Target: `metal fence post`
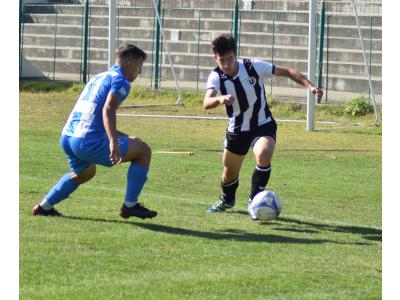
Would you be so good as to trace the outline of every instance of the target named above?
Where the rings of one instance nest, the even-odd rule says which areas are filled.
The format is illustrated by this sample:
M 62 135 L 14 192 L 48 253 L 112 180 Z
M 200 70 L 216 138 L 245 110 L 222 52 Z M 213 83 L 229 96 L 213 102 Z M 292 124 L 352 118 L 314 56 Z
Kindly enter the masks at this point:
M 323 55 L 324 41 L 325 21 L 325 0 L 322 2 L 322 6 L 320 16 L 320 25 L 319 46 L 319 57 L 317 86 L 320 89 L 322 85 L 322 81 L 323 63 Z M 322 101 L 318 97 L 317 102 L 319 103 Z
M 117 7 L 117 32 L 116 43 L 117 47 L 119 47 L 120 31 L 120 9 L 121 8 Z
M 24 0 L 20 0 L 19 5 L 19 76 L 23 75 L 22 74 L 22 65 L 23 59 L 22 61 L 23 45 L 23 38 L 24 22 L 23 24 L 24 19 L 23 15 L 24 11 Z
M 116 0 L 110 0 L 108 10 L 109 8 L 108 15 L 108 66 L 109 68 L 113 66 L 115 62 L 116 39 L 116 17 L 117 19 L 116 10 Z
M 370 39 L 369 60 L 369 71 L 371 75 L 372 68 L 371 70 L 372 56 L 372 16 L 370 16 Z M 368 103 L 371 104 L 371 89 L 369 85 L 368 92 Z
M 83 50 L 83 68 L 82 72 L 83 82 L 85 84 L 87 83 L 88 67 L 88 61 L 87 63 L 88 56 L 88 44 L 89 24 L 89 0 L 86 0 L 85 4 L 84 13 L 84 31 Z
M 197 10 L 198 16 L 198 27 L 197 44 L 197 61 L 196 78 L 196 87 L 197 93 L 199 90 L 199 73 L 200 55 L 200 43 L 201 25 L 201 11 L 199 10 Z
M 161 39 L 165 38 L 162 33 L 161 31 L 164 24 L 165 9 L 164 6 L 161 8 L 160 21 L 160 42 L 159 62 L 158 71 L 158 88 L 162 87 L 163 76 L 162 72 L 163 66 L 163 61 L 164 49 L 165 43 L 162 43 L 163 40 Z
M 56 66 L 56 60 L 57 52 L 56 54 L 57 48 L 57 34 L 58 22 L 58 18 L 57 5 L 54 7 L 56 8 L 55 17 L 55 23 L 54 38 L 54 42 L 53 59 L 53 80 L 55 80 Z
M 239 19 L 238 32 L 237 47 L 238 57 L 240 57 L 241 40 L 241 31 L 242 19 L 242 15 L 243 14 L 239 13 Z
M 273 12 L 272 19 L 272 43 L 271 48 L 272 46 L 271 53 L 271 62 L 273 65 L 274 60 L 274 56 L 275 38 L 275 20 L 276 16 L 275 12 Z M 270 95 L 272 98 L 273 81 L 272 77 L 270 80 Z
M 157 14 L 155 14 L 155 28 L 154 41 L 153 72 L 153 79 L 152 88 L 157 91 L 159 84 L 159 70 L 160 50 L 160 26 L 159 21 L 157 17 Z M 160 15 L 161 9 L 161 0 L 158 0 L 157 7 L 158 15 Z
M 329 30 L 330 26 L 329 24 L 330 18 L 329 14 L 326 19 L 327 23 L 327 27 L 326 25 L 327 31 L 327 44 L 326 49 L 327 47 L 326 56 L 326 75 L 325 92 L 325 102 L 326 104 L 328 100 L 329 82 L 329 57 L 330 41 Z
M 239 11 L 239 7 L 238 0 L 235 0 L 235 2 L 233 14 L 233 25 L 233 36 L 235 40 L 236 45 L 237 47 L 238 35 L 238 25 Z

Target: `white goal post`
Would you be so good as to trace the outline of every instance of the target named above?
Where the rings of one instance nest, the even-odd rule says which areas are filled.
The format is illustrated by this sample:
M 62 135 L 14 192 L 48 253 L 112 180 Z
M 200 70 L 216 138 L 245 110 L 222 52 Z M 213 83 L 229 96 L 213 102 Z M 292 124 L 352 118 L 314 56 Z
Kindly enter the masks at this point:
M 309 30 L 308 53 L 308 70 L 307 74 L 308 78 L 311 82 L 315 82 L 316 53 L 316 0 L 309 0 Z M 310 90 L 308 90 L 307 97 L 307 120 L 306 131 L 313 131 L 315 126 L 315 97 Z

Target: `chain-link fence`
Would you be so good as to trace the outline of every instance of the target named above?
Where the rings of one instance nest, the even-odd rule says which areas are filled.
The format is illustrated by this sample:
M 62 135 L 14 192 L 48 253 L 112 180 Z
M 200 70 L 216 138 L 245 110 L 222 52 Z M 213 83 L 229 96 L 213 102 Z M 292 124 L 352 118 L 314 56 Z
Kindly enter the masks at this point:
M 44 77 L 56 80 L 61 80 L 82 81 L 83 50 L 84 46 L 83 40 L 84 24 L 85 17 L 84 12 L 84 6 L 80 5 L 28 5 L 26 4 L 23 11 L 21 36 L 20 59 L 20 77 Z
M 325 26 L 323 34 L 324 41 L 321 57 L 323 63 L 320 78 L 322 87 L 326 90 L 324 98 L 326 102 L 330 99 L 347 99 L 361 94 L 369 99 L 372 97 L 368 79 L 368 72 L 370 73 L 373 86 L 375 92 L 378 96 L 378 100 L 381 100 L 382 88 L 382 26 L 381 1 L 371 1 L 365 2 L 355 1 L 358 18 L 358 24 L 352 1 L 335 1 L 331 0 L 326 2 L 325 21 Z M 365 57 L 362 50 L 361 41 L 363 42 Z M 338 11 L 339 7 L 342 7 L 342 11 Z M 358 26 L 360 26 L 360 31 L 359 33 Z M 319 29 L 321 33 L 321 25 Z
M 307 73 L 308 46 L 308 0 L 243 0 L 239 1 L 229 0 L 216 1 L 212 0 L 162 0 L 159 4 L 162 29 L 180 86 L 184 89 L 203 92 L 208 74 L 215 65 L 211 51 L 210 40 L 222 33 L 232 33 L 236 20 L 238 25 L 238 57 L 256 57 L 283 66 L 296 68 L 303 73 Z M 21 13 L 20 40 L 20 77 L 44 77 L 56 80 L 84 81 L 89 77 L 106 69 L 108 64 L 108 0 L 66 1 L 71 3 L 31 4 L 26 0 Z M 346 100 L 359 95 L 370 96 L 370 92 L 352 1 L 342 0 L 318 1 L 317 20 L 318 44 L 316 81 L 326 90 L 323 101 Z M 174 88 L 175 84 L 165 45 L 157 34 L 157 22 L 153 0 L 117 0 L 116 15 L 116 46 L 129 41 L 149 53 L 139 84 L 161 88 Z M 381 95 L 381 0 L 355 0 L 367 57 L 367 63 L 376 94 Z M 278 98 L 306 98 L 304 89 L 285 78 L 275 77 L 267 84 L 266 91 L 272 96 Z M 321 19 L 323 4 L 325 9 L 325 17 Z M 235 15 L 235 3 L 239 8 Z

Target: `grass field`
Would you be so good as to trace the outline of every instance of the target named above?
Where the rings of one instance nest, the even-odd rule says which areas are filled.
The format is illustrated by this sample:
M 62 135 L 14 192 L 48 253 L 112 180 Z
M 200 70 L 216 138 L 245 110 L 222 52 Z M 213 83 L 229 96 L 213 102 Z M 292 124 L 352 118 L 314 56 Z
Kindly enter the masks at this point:
M 352 120 L 362 124 L 354 127 L 351 119 L 341 119 L 341 124 L 321 125 L 313 132 L 305 132 L 305 124 L 278 122 L 278 140 L 269 187 L 279 193 L 284 205 L 281 218 L 265 224 L 251 221 L 245 211 L 254 161 L 251 155 L 246 158 L 241 174 L 236 208 L 224 214 L 207 214 L 206 209 L 218 198 L 222 147 L 226 121 L 162 120 L 120 117 L 117 124 L 121 130 L 140 137 L 152 147 L 154 153 L 148 181 L 140 200 L 160 213 L 154 220 L 122 219 L 117 215 L 124 196 L 127 164 L 110 168 L 98 167 L 97 175 L 92 181 L 80 187 L 73 195 L 58 206 L 64 217 L 56 218 L 31 217 L 31 209 L 69 168 L 58 143 L 60 132 L 78 94 L 77 89 L 62 89 L 54 91 L 42 92 L 20 91 L 20 299 L 380 299 L 382 288 L 381 238 L 381 127 L 368 126 L 371 118 Z M 199 102 L 194 97 L 185 108 L 162 108 L 161 113 L 205 115 Z M 194 156 L 156 153 L 169 150 L 194 151 Z M 276 112 L 276 118 L 283 119 L 291 116 Z M 143 103 L 132 96 L 127 103 Z M 223 113 L 217 109 L 213 114 Z

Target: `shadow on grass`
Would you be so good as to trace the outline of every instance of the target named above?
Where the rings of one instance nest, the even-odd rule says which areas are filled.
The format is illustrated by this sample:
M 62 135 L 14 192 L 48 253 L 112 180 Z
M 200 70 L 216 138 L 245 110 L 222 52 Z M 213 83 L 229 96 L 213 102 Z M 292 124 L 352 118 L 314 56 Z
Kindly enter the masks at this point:
M 239 230 L 228 230 L 220 232 L 213 232 L 201 231 L 170 226 L 166 225 L 117 220 L 112 220 L 106 219 L 63 215 L 62 218 L 84 221 L 90 221 L 108 223 L 113 223 L 137 226 L 151 231 L 174 235 L 189 236 L 200 238 L 204 238 L 212 240 L 229 240 L 243 242 L 255 242 L 274 243 L 297 244 L 321 244 L 325 243 L 344 244 L 371 245 L 366 243 L 348 243 L 343 241 L 339 241 L 324 239 L 318 239 L 300 238 L 276 235 L 272 234 L 257 234 Z
M 368 240 L 378 241 L 382 242 L 382 230 L 377 228 L 365 227 L 349 225 L 323 224 L 291 218 L 281 217 L 274 222 L 280 223 L 284 223 L 288 225 L 292 224 L 292 226 L 296 225 L 296 230 L 298 225 L 304 226 L 308 227 L 307 230 L 328 231 L 342 233 L 347 233 L 352 234 L 359 235 Z
M 328 231 L 332 232 L 358 235 L 367 240 L 371 241 L 375 241 L 382 242 L 382 230 L 377 228 L 365 227 L 349 225 L 324 224 L 284 217 L 280 217 L 270 222 L 260 223 L 260 225 L 279 225 L 272 228 L 272 230 L 291 232 L 314 234 L 318 234 L 322 231 Z M 248 215 L 248 212 L 245 210 L 239 209 L 226 212 L 229 213 L 235 213 L 244 215 Z M 280 225 L 285 225 L 284 227 Z

